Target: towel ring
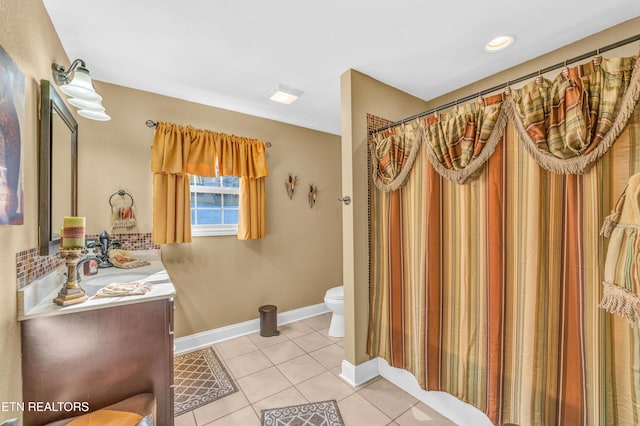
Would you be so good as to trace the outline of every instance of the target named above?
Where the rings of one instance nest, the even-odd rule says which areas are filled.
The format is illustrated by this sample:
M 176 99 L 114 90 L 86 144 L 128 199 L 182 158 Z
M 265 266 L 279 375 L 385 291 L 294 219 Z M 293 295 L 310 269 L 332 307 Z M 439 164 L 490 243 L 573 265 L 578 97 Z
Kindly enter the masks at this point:
M 109 199 L 109 203 L 112 208 L 114 207 L 114 204 L 112 202 L 113 197 L 117 195 L 122 196 L 127 196 L 130 198 L 131 202 L 131 204 L 127 207 L 132 207 L 134 203 L 134 199 L 133 199 L 132 195 L 125 191 L 121 189 L 111 195 Z

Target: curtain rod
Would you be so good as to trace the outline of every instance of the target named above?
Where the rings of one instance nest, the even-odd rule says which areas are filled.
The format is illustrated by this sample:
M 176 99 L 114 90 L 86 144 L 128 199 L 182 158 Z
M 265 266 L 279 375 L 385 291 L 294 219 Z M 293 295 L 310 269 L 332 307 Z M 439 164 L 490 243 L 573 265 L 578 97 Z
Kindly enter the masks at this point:
M 158 123 L 152 120 L 147 120 L 145 124 L 146 124 L 147 127 L 153 128 L 157 128 L 158 124 Z M 265 142 L 266 147 L 269 148 L 273 145 L 269 142 Z
M 640 40 L 640 34 L 636 35 L 603 47 L 583 54 L 568 60 L 552 65 L 545 68 L 499 85 L 481 91 L 426 111 L 393 123 L 384 126 L 369 132 L 369 135 L 371 135 L 425 116 L 460 104 L 507 87 L 538 76 L 539 75 L 561 68 L 573 63 L 578 62 L 636 41 Z

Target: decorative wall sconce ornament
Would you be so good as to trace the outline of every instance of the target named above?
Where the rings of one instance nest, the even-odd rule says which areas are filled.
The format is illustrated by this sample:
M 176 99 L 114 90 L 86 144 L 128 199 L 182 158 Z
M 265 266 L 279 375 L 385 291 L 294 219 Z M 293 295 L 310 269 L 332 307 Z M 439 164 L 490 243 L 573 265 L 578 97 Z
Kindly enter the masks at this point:
M 102 105 L 102 98 L 96 91 L 90 75 L 85 63 L 82 59 L 75 59 L 67 71 L 63 66 L 53 63 L 52 68 L 54 81 L 59 85 L 62 92 L 69 96 L 68 102 L 78 109 L 78 114 L 83 117 L 94 120 L 103 121 L 107 121 L 112 118 L 105 113 L 105 109 Z
M 285 181 L 285 186 L 289 199 L 293 199 L 294 194 L 295 192 L 295 188 L 297 184 L 298 177 L 289 173 L 288 179 L 289 180 Z
M 310 187 L 308 197 L 310 208 L 313 208 L 316 202 L 317 194 L 317 185 L 310 184 Z

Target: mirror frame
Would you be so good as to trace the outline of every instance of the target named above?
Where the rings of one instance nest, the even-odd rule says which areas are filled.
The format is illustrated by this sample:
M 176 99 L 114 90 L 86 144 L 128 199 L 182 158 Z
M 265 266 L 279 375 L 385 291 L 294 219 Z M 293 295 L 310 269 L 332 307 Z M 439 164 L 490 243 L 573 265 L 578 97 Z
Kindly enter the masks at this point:
M 71 132 L 71 163 L 72 167 L 71 174 L 71 203 L 69 216 L 77 216 L 78 151 L 77 141 L 78 137 L 78 124 L 62 99 L 48 80 L 41 80 L 40 85 L 41 93 L 39 139 L 39 243 L 40 255 L 44 256 L 56 253 L 60 245 L 60 239 L 53 239 L 51 221 L 52 189 L 51 184 L 52 162 L 51 156 L 52 148 L 52 115 L 54 111 L 60 116 Z

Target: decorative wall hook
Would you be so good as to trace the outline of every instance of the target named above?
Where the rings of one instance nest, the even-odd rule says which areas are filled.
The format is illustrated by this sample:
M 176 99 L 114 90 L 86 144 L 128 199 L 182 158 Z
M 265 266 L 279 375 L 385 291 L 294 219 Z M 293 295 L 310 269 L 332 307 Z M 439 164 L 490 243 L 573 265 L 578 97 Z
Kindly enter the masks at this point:
M 288 179 L 289 180 L 285 181 L 285 186 L 289 199 L 292 199 L 294 195 L 298 177 L 289 173 Z
M 342 202 L 345 205 L 349 205 L 351 202 L 350 196 L 345 196 L 341 198 L 338 198 L 338 201 Z
M 316 202 L 317 194 L 317 185 L 310 184 L 310 187 L 308 197 L 310 208 L 313 208 Z

